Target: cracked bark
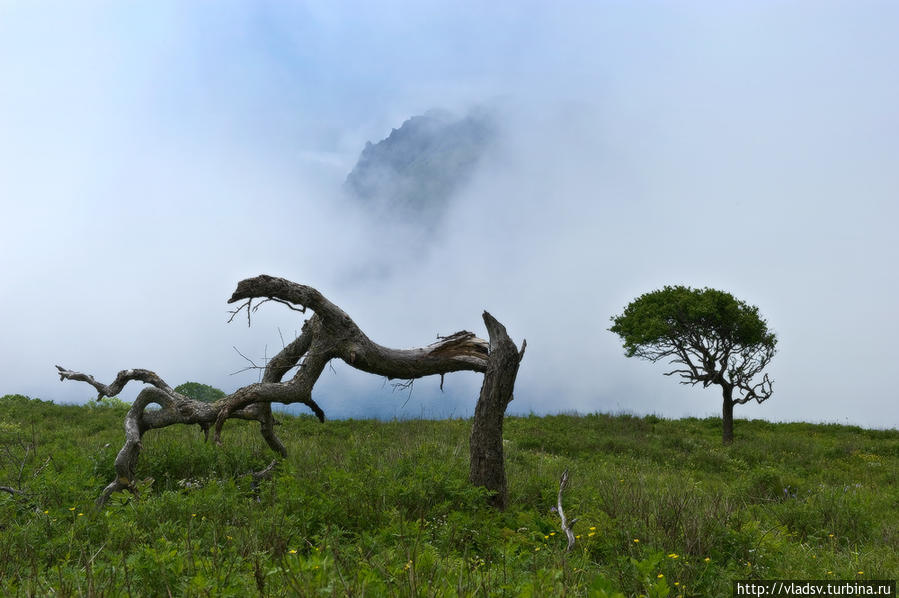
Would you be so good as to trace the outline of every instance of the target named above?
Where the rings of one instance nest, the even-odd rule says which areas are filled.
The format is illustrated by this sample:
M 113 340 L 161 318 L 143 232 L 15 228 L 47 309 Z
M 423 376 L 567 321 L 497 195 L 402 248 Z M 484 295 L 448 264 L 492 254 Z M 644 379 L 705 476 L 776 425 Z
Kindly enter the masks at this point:
M 286 346 L 266 364 L 261 381 L 244 387 L 212 403 L 196 401 L 178 393 L 153 371 L 142 369 L 122 370 L 109 386 L 98 382 L 91 376 L 56 366 L 61 380 L 74 380 L 88 383 L 98 391 L 98 399 L 118 394 L 129 381 L 139 381 L 148 385 L 138 395 L 125 418 L 125 443 L 115 459 L 116 478 L 105 488 L 97 501 L 101 506 L 114 491 L 126 490 L 136 494 L 135 475 L 143 435 L 146 431 L 176 424 L 197 424 L 207 433 L 212 428 L 215 442 L 221 444 L 224 424 L 229 419 L 254 420 L 260 422 L 260 432 L 270 448 L 282 458 L 288 451 L 275 433 L 271 403 L 304 404 L 323 422 L 326 414 L 312 398 L 313 387 L 329 361 L 337 357 L 356 369 L 393 379 L 412 379 L 464 370 L 486 373 L 475 415 L 471 440 L 471 481 L 495 491 L 491 502 L 500 507 L 506 504 L 505 477 L 502 461 L 502 417 L 511 398 L 518 367 L 524 348 L 518 352 L 501 324 L 486 312 L 483 317 L 490 336 L 489 343 L 470 332 L 460 331 L 425 347 L 404 350 L 387 348 L 371 341 L 345 312 L 313 288 L 276 277 L 263 275 L 241 281 L 228 303 L 242 303 L 232 313 L 232 319 L 244 309 L 251 315 L 254 300 L 279 302 L 304 313 L 307 308 L 315 313 L 304 323 L 300 336 Z M 295 367 L 297 371 L 288 379 L 284 379 Z M 150 405 L 158 405 L 160 409 L 146 410 Z
M 505 410 L 513 398 L 513 391 L 518 369 L 526 347 L 526 340 L 519 351 L 508 335 L 504 326 L 485 311 L 483 317 L 490 338 L 488 362 L 474 417 L 470 439 L 470 465 L 469 478 L 472 484 L 484 487 L 492 492 L 490 503 L 500 509 L 504 509 L 508 502 L 507 482 L 505 473 L 502 434 Z

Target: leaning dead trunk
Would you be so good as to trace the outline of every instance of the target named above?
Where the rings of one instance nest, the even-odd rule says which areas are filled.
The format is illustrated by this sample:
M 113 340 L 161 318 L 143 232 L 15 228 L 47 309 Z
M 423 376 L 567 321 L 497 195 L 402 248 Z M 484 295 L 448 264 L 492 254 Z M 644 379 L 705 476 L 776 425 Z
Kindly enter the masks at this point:
M 261 434 L 270 448 L 281 457 L 288 455 L 286 449 L 275 433 L 270 403 L 306 404 L 322 422 L 326 415 L 311 396 L 313 387 L 330 360 L 337 357 L 356 369 L 394 379 L 408 380 L 466 370 L 486 373 L 474 421 L 472 457 L 478 456 L 478 467 L 472 466 L 472 481 L 500 493 L 499 507 L 505 504 L 505 478 L 502 462 L 502 416 L 509 401 L 522 352 L 518 353 L 501 324 L 485 312 L 484 319 L 490 334 L 490 343 L 466 331 L 457 332 L 425 347 L 405 350 L 391 349 L 372 342 L 347 314 L 315 289 L 280 278 L 262 275 L 240 282 L 228 303 L 243 302 L 232 313 L 232 319 L 246 308 L 248 318 L 264 302 L 275 301 L 302 313 L 310 308 L 314 313 L 303 325 L 301 334 L 267 363 L 261 382 L 244 387 L 213 403 L 199 402 L 176 392 L 154 372 L 142 369 L 122 370 L 109 386 L 98 382 L 91 376 L 57 366 L 60 379 L 84 381 L 98 390 L 98 398 L 117 395 L 128 382 L 136 380 L 150 385 L 139 393 L 125 418 L 126 441 L 115 460 L 116 478 L 105 488 L 97 502 L 102 505 L 114 491 L 127 490 L 136 493 L 135 475 L 143 434 L 148 430 L 179 424 L 197 424 L 207 433 L 213 429 L 215 443 L 220 443 L 223 426 L 227 420 L 236 418 L 259 421 Z M 293 377 L 283 380 L 288 373 L 295 369 Z M 146 409 L 157 404 L 159 409 Z
M 475 412 L 470 439 L 470 471 L 469 478 L 472 484 L 484 487 L 493 492 L 489 501 L 497 508 L 504 509 L 508 501 L 507 485 L 504 464 L 502 434 L 505 411 L 513 396 L 514 385 L 520 362 L 524 354 L 526 343 L 518 350 L 508 335 L 504 326 L 485 311 L 483 317 L 490 339 L 487 368 Z

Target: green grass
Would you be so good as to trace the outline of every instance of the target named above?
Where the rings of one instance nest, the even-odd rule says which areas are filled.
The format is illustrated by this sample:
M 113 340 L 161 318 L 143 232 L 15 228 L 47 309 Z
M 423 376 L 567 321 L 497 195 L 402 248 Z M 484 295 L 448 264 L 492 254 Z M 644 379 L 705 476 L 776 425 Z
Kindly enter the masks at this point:
M 0 596 L 292 596 L 296 595 L 411 596 L 729 596 L 733 579 L 893 579 L 899 569 L 899 433 L 835 425 L 787 424 L 737 420 L 733 446 L 720 445 L 720 420 L 595 415 L 506 418 L 505 439 L 511 508 L 501 513 L 485 507 L 483 492 L 467 485 L 469 420 L 379 422 L 363 420 L 318 422 L 308 417 L 282 416 L 278 431 L 291 453 L 272 479 L 254 489 L 246 472 L 263 467 L 272 459 L 254 424 L 232 420 L 225 428 L 222 448 L 204 443 L 200 428 L 180 426 L 147 433 L 138 470 L 142 499 L 116 494 L 104 509 L 94 508 L 94 500 L 113 475 L 112 462 L 123 441 L 122 406 L 78 407 L 9 396 L 0 399 L 0 484 L 24 490 L 26 495 L 0 494 Z M 559 477 L 566 467 L 572 474 L 564 505 L 580 537 L 570 554 L 553 513 Z

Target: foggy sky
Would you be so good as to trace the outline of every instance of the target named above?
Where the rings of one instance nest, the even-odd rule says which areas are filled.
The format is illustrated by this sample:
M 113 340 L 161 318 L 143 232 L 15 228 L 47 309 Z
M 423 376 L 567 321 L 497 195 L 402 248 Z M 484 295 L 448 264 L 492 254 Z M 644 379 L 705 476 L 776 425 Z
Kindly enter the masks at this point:
M 770 370 L 776 393 L 767 403 L 739 406 L 737 417 L 899 426 L 893 342 L 899 336 L 896 223 L 899 219 L 899 43 L 895 2 L 723 3 L 458 3 L 123 3 L 0 2 L 0 394 L 20 393 L 61 402 L 82 402 L 95 396 L 88 385 L 57 381 L 55 363 L 110 381 L 120 368 L 152 368 L 172 385 L 193 379 L 230 391 L 257 379 L 233 347 L 261 362 L 293 337 L 303 323 L 294 312 L 268 304 L 253 319 L 227 323 L 227 300 L 238 280 L 264 272 L 316 287 L 349 313 L 376 342 L 397 348 L 426 345 L 438 335 L 466 328 L 486 337 L 480 315 L 485 308 L 505 324 L 515 341 L 528 340 L 510 413 L 626 412 L 674 417 L 720 414 L 717 390 L 679 386 L 662 366 L 625 358 L 608 320 L 639 294 L 670 284 L 720 288 L 758 307 L 780 339 Z M 487 104 L 499 108 L 502 134 L 471 182 L 454 200 L 440 233 L 430 239 L 401 221 L 375 221 L 340 195 L 340 187 L 367 140 L 377 142 L 411 116 L 435 107 L 461 112 Z M 442 395 L 433 379 L 417 381 L 411 393 L 394 393 L 383 380 L 336 363 L 320 379 L 315 395 L 328 416 L 471 416 L 480 376 L 449 375 Z

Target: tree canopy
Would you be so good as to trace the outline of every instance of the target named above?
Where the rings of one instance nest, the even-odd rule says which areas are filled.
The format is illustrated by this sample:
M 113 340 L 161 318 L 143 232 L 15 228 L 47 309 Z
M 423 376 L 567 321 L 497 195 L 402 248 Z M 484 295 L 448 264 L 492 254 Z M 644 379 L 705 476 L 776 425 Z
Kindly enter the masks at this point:
M 217 388 L 201 383 L 188 381 L 175 387 L 175 391 L 188 397 L 195 400 L 208 403 L 212 403 L 221 398 L 227 396 L 225 392 Z
M 683 384 L 721 385 L 724 397 L 724 438 L 727 443 L 732 439 L 732 406 L 754 400 L 760 403 L 772 396 L 773 384 L 766 373 L 757 381 L 776 351 L 777 338 L 760 315 L 758 308 L 735 298 L 730 293 L 708 288 L 698 289 L 682 286 L 667 286 L 662 289 L 641 295 L 627 306 L 622 314 L 612 317 L 613 324 L 610 330 L 622 338 L 626 356 L 643 358 L 653 362 L 668 358 L 675 367 L 664 375 L 678 375 Z

